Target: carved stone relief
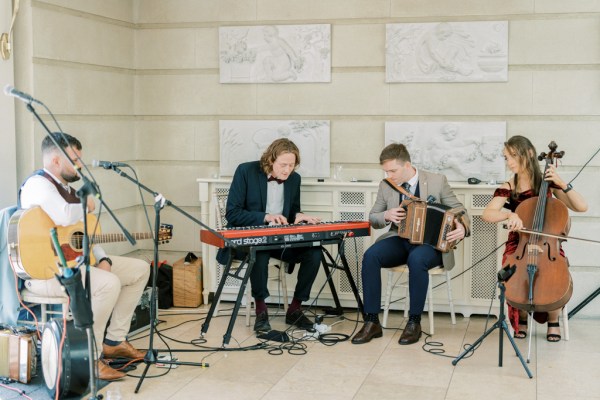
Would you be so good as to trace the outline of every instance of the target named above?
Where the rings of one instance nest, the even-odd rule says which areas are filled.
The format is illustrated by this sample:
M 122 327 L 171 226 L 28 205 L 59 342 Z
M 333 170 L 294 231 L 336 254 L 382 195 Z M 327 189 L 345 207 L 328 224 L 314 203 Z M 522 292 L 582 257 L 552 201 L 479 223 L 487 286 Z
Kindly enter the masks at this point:
M 432 172 L 442 173 L 451 181 L 465 181 L 471 176 L 487 182 L 499 182 L 505 180 L 505 163 L 502 155 L 503 145 L 506 139 L 506 122 L 385 122 L 385 144 L 401 143 L 406 146 L 411 156 L 412 163 L 419 168 Z
M 250 120 L 221 120 L 219 124 L 220 138 L 220 176 L 232 176 L 237 166 L 241 163 L 250 161 L 259 160 L 265 149 L 276 139 L 285 137 L 294 142 L 299 149 L 301 162 L 296 171 L 303 177 L 330 177 L 330 122 L 325 120 L 264 120 L 260 121 Z
M 234 27 L 219 27 L 220 64 L 220 83 L 276 83 L 331 82 L 331 28 L 329 24 L 317 24 L 315 25 L 277 25 Z
M 386 24 L 386 82 L 505 82 L 508 78 L 508 21 L 487 21 L 483 22 L 451 22 Z

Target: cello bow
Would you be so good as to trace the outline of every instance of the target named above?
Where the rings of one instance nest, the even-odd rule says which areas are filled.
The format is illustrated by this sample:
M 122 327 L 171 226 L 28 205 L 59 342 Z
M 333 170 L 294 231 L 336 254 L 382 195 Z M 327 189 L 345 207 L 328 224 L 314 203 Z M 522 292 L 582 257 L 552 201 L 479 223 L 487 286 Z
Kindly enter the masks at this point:
M 515 231 L 520 232 L 542 236 L 550 237 L 560 239 L 566 240 L 569 239 L 583 241 L 598 244 L 600 244 L 600 241 L 591 239 L 577 237 L 569 236 L 558 235 L 542 232 L 537 231 L 524 228 Z M 502 225 L 504 229 L 508 229 L 508 224 L 504 224 Z

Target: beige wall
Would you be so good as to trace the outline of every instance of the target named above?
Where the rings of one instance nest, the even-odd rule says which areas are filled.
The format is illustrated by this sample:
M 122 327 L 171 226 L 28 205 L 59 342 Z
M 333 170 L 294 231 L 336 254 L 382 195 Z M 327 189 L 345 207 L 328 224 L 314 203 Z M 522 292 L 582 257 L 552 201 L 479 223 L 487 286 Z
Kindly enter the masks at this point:
M 0 187 L 4 189 L 0 191 L 0 209 L 16 204 L 16 190 L 12 189 L 16 187 L 16 151 L 15 128 L 15 111 L 13 97 L 0 96 Z M 0 85 L 3 90 L 6 85 L 12 85 L 14 80 L 14 57 L 7 60 L 0 59 Z M 0 3 L 0 34 L 9 32 L 12 15 L 12 3 L 8 1 Z
M 384 121 L 507 121 L 508 136 L 519 133 L 530 137 L 541 152 L 552 139 L 566 152 L 561 168 L 566 179 L 572 177 L 600 145 L 600 2 L 583 0 L 241 0 L 23 0 L 17 66 L 16 86 L 43 100 L 55 112 L 63 128 L 84 140 L 85 159 L 126 160 L 136 165 L 141 181 L 196 217 L 199 213 L 195 178 L 213 176 L 218 170 L 219 148 L 218 119 L 270 119 L 317 118 L 331 120 L 331 164 L 342 164 L 349 177 L 380 179 L 377 157 L 384 143 Z M 509 20 L 509 80 L 505 83 L 439 84 L 435 83 L 385 84 L 385 23 L 399 22 L 474 21 Z M 218 66 L 218 26 L 327 23 L 332 25 L 332 83 L 321 84 L 220 84 Z M 106 199 L 124 221 L 144 231 L 136 186 L 110 171 L 95 171 Z M 591 201 L 588 213 L 573 216 L 573 235 L 600 239 L 600 189 L 594 178 L 600 171 L 600 157 L 596 157 L 573 184 Z M 43 133 L 19 103 L 17 107 L 18 178 L 22 179 L 40 162 L 38 149 Z M 600 248 L 577 242 L 567 243 L 570 259 L 582 281 L 579 287 L 598 285 L 597 268 Z M 198 249 L 197 226 L 169 208 L 162 217 L 175 225 L 175 240 L 164 249 L 187 251 Z M 115 249 L 124 252 L 131 249 L 125 244 Z M 113 225 L 105 218 L 105 231 Z

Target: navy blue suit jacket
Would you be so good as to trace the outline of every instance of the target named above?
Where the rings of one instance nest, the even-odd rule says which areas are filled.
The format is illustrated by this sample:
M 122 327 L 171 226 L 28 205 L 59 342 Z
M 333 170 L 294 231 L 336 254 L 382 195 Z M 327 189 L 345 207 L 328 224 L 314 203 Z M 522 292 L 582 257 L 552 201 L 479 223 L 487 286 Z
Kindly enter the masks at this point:
M 227 200 L 226 210 L 227 228 L 265 225 L 264 219 L 266 214 L 267 190 L 267 176 L 261 168 L 258 160 L 241 164 L 237 168 L 234 174 Z M 301 177 L 295 171 L 284 182 L 284 202 L 282 215 L 286 217 L 289 223 L 293 223 L 297 213 L 301 212 L 300 203 L 300 193 Z M 228 261 L 229 249 L 225 248 L 218 251 L 217 258 L 219 263 L 224 264 Z

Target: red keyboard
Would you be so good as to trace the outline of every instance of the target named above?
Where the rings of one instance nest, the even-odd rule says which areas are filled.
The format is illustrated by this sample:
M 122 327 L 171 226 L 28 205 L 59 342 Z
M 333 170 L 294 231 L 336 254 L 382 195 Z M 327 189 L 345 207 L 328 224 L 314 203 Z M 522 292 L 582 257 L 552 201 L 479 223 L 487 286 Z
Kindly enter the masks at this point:
M 218 230 L 217 232 L 236 245 L 243 246 L 255 246 L 315 241 L 340 238 L 370 236 L 370 224 L 366 221 L 337 221 L 335 222 L 323 222 L 316 224 L 304 224 L 234 228 Z M 201 230 L 200 238 L 202 242 L 221 248 L 229 246 L 226 242 L 208 230 Z

